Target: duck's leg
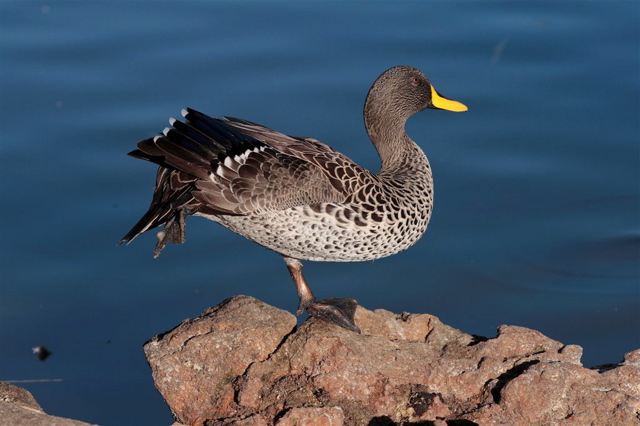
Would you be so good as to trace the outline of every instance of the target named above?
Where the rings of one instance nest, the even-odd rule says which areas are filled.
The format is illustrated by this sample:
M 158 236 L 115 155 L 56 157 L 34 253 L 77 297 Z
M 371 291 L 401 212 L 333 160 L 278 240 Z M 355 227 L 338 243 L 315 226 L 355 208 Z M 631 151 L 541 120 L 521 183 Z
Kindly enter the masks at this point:
M 311 290 L 302 273 L 302 265 L 299 260 L 285 257 L 285 261 L 287 264 L 288 269 L 296 287 L 299 298 L 299 304 L 297 314 L 300 315 L 304 310 L 315 302 L 315 297 Z
M 300 261 L 292 258 L 284 257 L 286 263 L 297 290 L 300 302 L 298 307 L 297 314 L 301 314 L 306 309 L 311 316 L 330 322 L 347 329 L 360 333 L 360 329 L 355 324 L 354 318 L 357 302 L 353 299 L 347 298 L 341 299 L 337 298 L 327 299 L 316 301 L 314 296 L 302 273 L 302 265 Z
M 157 242 L 154 254 L 154 258 L 158 257 L 168 242 L 174 244 L 182 244 L 185 240 L 185 230 L 186 226 L 185 222 L 187 217 L 194 212 L 182 206 L 180 209 L 174 211 L 167 222 L 165 224 L 163 230 L 157 233 Z

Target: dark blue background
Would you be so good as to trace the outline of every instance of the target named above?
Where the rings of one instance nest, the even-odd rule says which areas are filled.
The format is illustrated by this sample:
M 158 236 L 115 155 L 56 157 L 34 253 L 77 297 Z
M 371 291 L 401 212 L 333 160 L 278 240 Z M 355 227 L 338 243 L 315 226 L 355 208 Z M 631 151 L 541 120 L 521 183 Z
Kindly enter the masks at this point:
M 639 6 L 637 2 L 458 2 L 350 3 L 68 2 L 4 2 L 0 3 L 0 147 L 1 199 L 0 380 L 63 379 L 59 382 L 24 383 L 47 412 L 105 425 L 170 425 L 170 414 L 154 387 L 141 345 L 148 339 L 234 294 L 248 294 L 291 312 L 297 307 L 296 292 L 280 257 L 202 219 L 188 220 L 186 245 L 169 247 L 158 260 L 152 260 L 154 234 L 144 235 L 127 248 L 114 245 L 148 208 L 155 176 L 154 166 L 124 156 L 137 142 L 158 132 L 187 105 L 211 114 L 243 117 L 290 134 L 319 138 L 374 171 L 380 165 L 362 124 L 362 107 L 367 90 L 381 72 L 400 63 L 422 68 L 441 93 L 470 106 L 464 115 L 430 110 L 411 119 L 406 129 L 428 154 L 435 174 L 435 212 L 425 238 L 407 252 L 376 262 L 344 264 L 306 262 L 305 273 L 318 297 L 354 296 L 366 308 L 429 313 L 468 333 L 492 336 L 500 323 L 536 328 L 556 340 L 585 347 L 583 362 L 588 366 L 621 360 L 623 353 L 640 347 L 640 288 Z M 29 354 L 36 345 L 47 345 L 55 354 L 43 364 Z

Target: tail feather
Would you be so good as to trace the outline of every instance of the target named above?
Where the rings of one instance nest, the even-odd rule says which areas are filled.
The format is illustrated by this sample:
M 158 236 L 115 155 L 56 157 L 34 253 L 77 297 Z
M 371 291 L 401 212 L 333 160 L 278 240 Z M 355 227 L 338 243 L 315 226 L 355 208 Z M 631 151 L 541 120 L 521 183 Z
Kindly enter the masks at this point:
M 128 244 L 138 236 L 149 230 L 162 225 L 168 222 L 168 217 L 171 215 L 172 211 L 165 203 L 157 203 L 156 205 L 152 204 L 149 209 L 144 215 L 130 230 L 118 243 L 118 245 L 124 244 Z
M 195 188 L 194 183 L 195 177 L 180 171 L 159 167 L 158 172 L 156 186 L 151 204 L 147 212 L 117 244 L 128 244 L 141 234 L 157 227 L 164 225 L 165 229 L 158 234 L 158 243 L 153 257 L 158 256 L 167 243 L 179 244 L 185 241 L 185 219 L 187 215 L 197 211 L 199 202 L 190 194 Z

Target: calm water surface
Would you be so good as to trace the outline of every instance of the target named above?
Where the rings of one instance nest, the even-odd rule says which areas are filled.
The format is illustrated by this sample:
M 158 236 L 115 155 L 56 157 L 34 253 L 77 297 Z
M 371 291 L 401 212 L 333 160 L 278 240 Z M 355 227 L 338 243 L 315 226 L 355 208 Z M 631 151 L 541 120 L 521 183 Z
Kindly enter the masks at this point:
M 155 388 L 141 346 L 148 339 L 234 294 L 248 294 L 292 312 L 297 306 L 296 292 L 280 257 L 198 217 L 188 221 L 186 245 L 169 247 L 157 261 L 152 259 L 154 235 L 145 235 L 126 248 L 114 245 L 147 209 L 156 173 L 152 165 L 124 156 L 140 140 L 156 134 L 187 105 L 215 115 L 240 116 L 291 134 L 316 137 L 338 149 L 375 171 L 380 164 L 362 125 L 362 105 L 369 86 L 382 71 L 397 64 L 411 64 L 424 70 L 441 93 L 469 105 L 465 115 L 430 110 L 411 119 L 406 129 L 428 154 L 435 172 L 435 212 L 425 238 L 405 253 L 375 262 L 346 264 L 306 263 L 306 276 L 319 297 L 353 296 L 366 308 L 431 313 L 463 331 L 492 337 L 500 323 L 534 328 L 561 342 L 583 346 L 585 366 L 619 361 L 624 353 L 640 347 L 640 170 L 639 7 L 637 2 L 466 2 L 290 4 L 181 2 L 0 2 L 0 165 L 1 211 L 0 380 L 59 379 L 63 381 L 25 384 L 47 412 L 104 425 L 163 425 L 173 420 Z M 55 355 L 40 363 L 29 354 L 35 345 L 47 345 Z

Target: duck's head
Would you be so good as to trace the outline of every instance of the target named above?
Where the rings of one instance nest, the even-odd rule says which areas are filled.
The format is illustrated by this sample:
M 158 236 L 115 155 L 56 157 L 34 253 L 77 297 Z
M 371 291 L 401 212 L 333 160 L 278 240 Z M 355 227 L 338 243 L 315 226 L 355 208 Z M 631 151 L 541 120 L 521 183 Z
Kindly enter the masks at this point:
M 375 82 L 369 92 L 365 106 L 365 111 L 368 109 L 381 119 L 380 114 L 398 118 L 404 121 L 412 115 L 427 108 L 434 109 L 440 109 L 458 112 L 462 112 L 468 109 L 464 104 L 449 99 L 439 94 L 424 74 L 414 67 L 404 65 L 394 67 L 384 72 Z

